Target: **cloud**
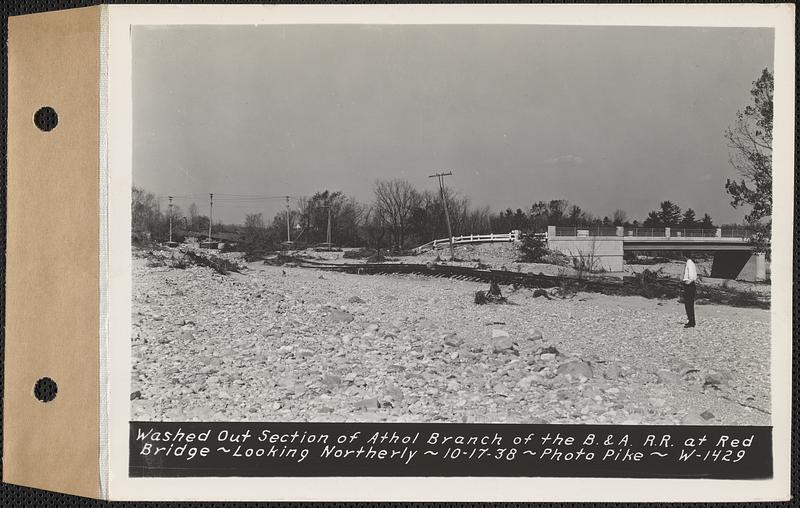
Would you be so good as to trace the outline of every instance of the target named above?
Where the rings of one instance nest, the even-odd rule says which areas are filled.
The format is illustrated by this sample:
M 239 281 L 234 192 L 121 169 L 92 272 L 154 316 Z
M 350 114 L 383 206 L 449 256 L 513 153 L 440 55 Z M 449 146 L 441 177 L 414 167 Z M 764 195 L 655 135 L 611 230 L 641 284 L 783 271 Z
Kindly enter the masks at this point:
M 549 159 L 543 161 L 542 164 L 547 165 L 562 167 L 575 167 L 580 165 L 585 161 L 582 157 L 570 154 L 566 155 L 563 155 Z

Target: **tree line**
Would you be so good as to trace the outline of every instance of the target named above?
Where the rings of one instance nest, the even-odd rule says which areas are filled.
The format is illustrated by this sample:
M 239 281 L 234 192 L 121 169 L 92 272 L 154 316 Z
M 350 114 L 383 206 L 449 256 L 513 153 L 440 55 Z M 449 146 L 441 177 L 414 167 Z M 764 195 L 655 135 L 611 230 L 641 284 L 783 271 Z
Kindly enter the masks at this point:
M 265 220 L 262 213 L 248 213 L 241 225 L 216 223 L 212 227 L 213 235 L 258 244 L 265 248 L 287 240 L 311 245 L 327 243 L 329 233 L 332 244 L 345 247 L 364 247 L 404 250 L 448 236 L 445 214 L 445 203 L 449 216 L 453 235 L 504 233 L 517 229 L 525 233 L 545 232 L 548 226 L 601 227 L 676 227 L 709 229 L 716 227 L 707 212 L 700 219 L 692 208 L 682 209 L 671 201 L 664 201 L 643 220 L 630 220 L 625 210 L 617 209 L 609 216 L 599 217 L 564 199 L 535 202 L 525 210 L 508 208 L 493 213 L 488 206 L 475 206 L 470 199 L 446 187 L 440 192 L 416 189 L 407 179 L 376 180 L 373 186 L 373 201 L 364 203 L 339 191 L 323 190 L 297 200 L 289 210 L 277 213 L 270 221 Z M 144 236 L 156 241 L 166 241 L 168 234 L 170 209 L 162 210 L 162 205 L 156 195 L 134 186 L 132 205 L 134 235 Z M 198 213 L 198 206 L 192 202 L 186 214 L 176 205 L 172 206 L 173 238 L 179 242 L 186 235 L 203 237 L 207 234 L 209 217 Z

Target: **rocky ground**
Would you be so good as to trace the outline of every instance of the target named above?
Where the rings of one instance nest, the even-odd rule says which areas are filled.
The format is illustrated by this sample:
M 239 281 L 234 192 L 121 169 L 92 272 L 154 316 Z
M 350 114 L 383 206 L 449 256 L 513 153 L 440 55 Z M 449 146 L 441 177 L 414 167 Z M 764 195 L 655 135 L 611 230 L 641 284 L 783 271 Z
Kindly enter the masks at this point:
M 677 302 L 579 293 L 570 298 L 533 296 L 533 291 L 502 288 L 509 304 L 475 305 L 473 293 L 484 285 L 465 281 L 408 276 L 356 275 L 251 263 L 241 274 L 219 275 L 209 268 L 193 266 L 183 269 L 153 266 L 134 256 L 131 415 L 136 420 L 183 420 L 461 422 L 665 424 L 770 424 L 770 334 L 769 311 L 711 305 L 697 306 L 698 328 L 684 329 L 683 306 Z

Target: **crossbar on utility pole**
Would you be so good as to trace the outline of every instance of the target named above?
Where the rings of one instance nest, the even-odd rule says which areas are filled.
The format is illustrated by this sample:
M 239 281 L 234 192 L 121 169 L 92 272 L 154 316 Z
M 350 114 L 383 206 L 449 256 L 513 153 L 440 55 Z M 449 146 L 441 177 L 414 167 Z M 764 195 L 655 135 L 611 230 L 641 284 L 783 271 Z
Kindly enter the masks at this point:
M 454 253 L 453 238 L 447 204 L 444 191 L 444 177 L 453 175 L 451 171 L 446 173 L 437 173 L 428 177 L 431 178 L 438 178 L 443 206 L 445 213 L 446 222 L 448 231 L 450 256 L 451 260 L 455 259 Z

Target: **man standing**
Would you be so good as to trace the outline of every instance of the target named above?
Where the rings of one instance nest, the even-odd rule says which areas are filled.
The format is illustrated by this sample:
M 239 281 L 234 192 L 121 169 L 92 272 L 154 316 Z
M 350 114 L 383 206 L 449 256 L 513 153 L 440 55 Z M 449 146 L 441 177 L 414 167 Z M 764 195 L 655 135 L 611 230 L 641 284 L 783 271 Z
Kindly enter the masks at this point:
M 684 327 L 685 328 L 695 327 L 695 321 L 694 302 L 696 295 L 696 289 L 697 271 L 696 266 L 692 260 L 687 257 L 683 278 L 683 293 L 685 308 L 688 320 Z

